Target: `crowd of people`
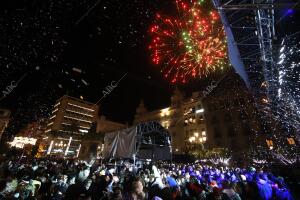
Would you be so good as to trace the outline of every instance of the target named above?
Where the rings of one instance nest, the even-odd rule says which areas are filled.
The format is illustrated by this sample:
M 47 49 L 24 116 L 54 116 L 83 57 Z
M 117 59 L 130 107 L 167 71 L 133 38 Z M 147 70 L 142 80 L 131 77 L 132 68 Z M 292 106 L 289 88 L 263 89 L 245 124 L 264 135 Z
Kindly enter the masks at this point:
M 223 166 L 215 166 L 199 163 L 185 164 L 163 163 L 165 162 L 144 164 L 139 169 L 129 162 L 124 162 L 117 165 L 105 164 L 101 160 L 92 161 L 88 163 L 84 161 L 59 159 L 24 159 L 14 160 L 7 159 L 0 162 L 0 200 L 11 199 L 24 199 L 29 200 L 33 199 L 58 200 L 98 200 L 103 199 L 122 200 L 140 200 L 144 199 L 157 200 L 189 199 L 196 200 L 292 200 L 293 198 L 286 185 L 283 177 L 275 177 L 272 173 L 252 168 L 247 169 L 237 168 L 231 168 Z

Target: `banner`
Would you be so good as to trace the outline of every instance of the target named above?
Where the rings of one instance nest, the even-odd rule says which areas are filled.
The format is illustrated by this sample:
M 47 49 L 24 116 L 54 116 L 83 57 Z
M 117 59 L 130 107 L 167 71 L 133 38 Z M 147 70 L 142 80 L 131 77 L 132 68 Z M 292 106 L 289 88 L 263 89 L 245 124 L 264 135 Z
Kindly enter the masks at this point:
M 110 158 L 114 157 L 119 158 L 132 158 L 132 155 L 135 154 L 136 150 L 136 141 L 137 131 L 136 127 L 133 127 L 125 129 L 119 131 L 108 133 L 105 134 L 104 141 L 105 146 L 104 147 L 104 155 L 106 158 Z

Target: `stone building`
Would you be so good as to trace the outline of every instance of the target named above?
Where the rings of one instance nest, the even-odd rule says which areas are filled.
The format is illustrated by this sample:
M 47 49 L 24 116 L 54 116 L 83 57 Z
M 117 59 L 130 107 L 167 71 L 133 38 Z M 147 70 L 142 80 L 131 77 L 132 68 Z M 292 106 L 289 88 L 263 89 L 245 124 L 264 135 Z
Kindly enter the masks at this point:
M 208 142 L 207 144 L 209 148 L 213 148 L 217 147 L 226 148 L 235 152 L 240 152 L 248 150 L 251 144 L 251 140 L 260 128 L 258 121 L 256 109 L 254 105 L 254 100 L 250 92 L 246 87 L 244 83 L 241 79 L 235 72 L 231 71 L 226 76 L 207 96 L 203 98 L 203 103 L 205 114 Z

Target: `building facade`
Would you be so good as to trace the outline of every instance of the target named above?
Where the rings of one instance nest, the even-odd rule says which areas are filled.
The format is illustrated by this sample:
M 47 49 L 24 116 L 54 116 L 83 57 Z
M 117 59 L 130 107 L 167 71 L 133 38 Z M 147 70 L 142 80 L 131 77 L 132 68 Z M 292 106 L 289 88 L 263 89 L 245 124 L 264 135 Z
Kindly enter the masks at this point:
M 208 142 L 207 144 L 209 148 L 226 148 L 234 152 L 240 152 L 247 151 L 253 143 L 249 141 L 254 138 L 255 133 L 259 133 L 260 127 L 256 109 L 254 104 L 254 100 L 244 83 L 237 74 L 232 71 L 208 94 L 203 100 L 203 104 L 205 111 L 205 115 L 207 131 Z
M 171 106 L 161 109 L 148 112 L 142 100 L 136 111 L 134 119 L 134 124 L 150 121 L 157 121 L 161 123 L 164 128 L 168 129 L 171 135 L 172 141 L 172 149 L 173 153 L 177 154 L 181 154 L 187 152 L 192 149 L 199 146 L 203 149 L 207 141 L 205 121 L 204 115 L 204 111 L 201 100 L 200 93 L 196 92 L 190 97 L 186 99 L 182 92 L 177 89 L 175 89 L 174 93 L 171 98 Z
M 2 135 L 7 127 L 9 123 L 10 117 L 11 112 L 9 110 L 5 109 L 0 109 L 0 142 L 2 138 Z
M 49 143 L 46 154 L 51 155 L 78 156 L 81 148 L 81 141 L 83 136 L 88 133 L 93 124 L 97 122 L 99 106 L 70 96 L 65 95 L 57 100 L 53 108 L 52 114 L 49 119 L 49 122 L 46 129 L 45 133 L 50 136 Z
M 65 95 L 57 100 L 52 112 L 52 116 L 49 119 L 49 123 L 47 127 L 46 133 L 52 131 L 57 131 L 61 133 L 83 134 L 88 132 L 91 127 L 92 123 L 96 122 L 98 117 L 99 106 L 70 96 Z M 77 127 L 77 129 L 74 128 Z

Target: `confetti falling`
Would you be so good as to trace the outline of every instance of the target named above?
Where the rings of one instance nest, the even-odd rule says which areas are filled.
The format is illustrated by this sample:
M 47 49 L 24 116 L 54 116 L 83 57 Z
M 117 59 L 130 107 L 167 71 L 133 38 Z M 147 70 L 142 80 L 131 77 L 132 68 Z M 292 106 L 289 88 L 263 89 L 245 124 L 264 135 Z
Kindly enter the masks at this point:
M 300 52 L 300 43 L 293 38 L 286 38 L 288 39 L 283 39 L 280 47 L 276 67 L 276 73 L 274 77 L 274 81 L 277 87 L 277 94 L 274 100 L 277 104 L 278 112 L 275 114 L 277 118 L 281 120 L 291 129 L 290 126 L 300 130 L 300 69 L 300 58 L 299 60 Z
M 270 95 L 260 95 L 255 97 L 256 100 L 257 112 L 261 119 L 262 125 L 260 131 L 256 132 L 256 136 L 258 140 L 262 140 L 263 143 L 267 142 L 269 144 L 256 149 L 257 153 L 252 156 L 257 157 L 263 155 L 263 158 L 275 161 L 284 165 L 292 165 L 300 159 L 297 143 L 299 142 L 300 118 L 300 97 L 299 93 L 300 79 L 300 62 L 299 57 L 300 53 L 299 46 L 300 48 L 299 37 L 283 37 L 282 41 L 277 48 L 277 53 L 274 53 L 275 64 L 271 71 L 265 71 L 270 79 L 264 80 L 261 84 L 261 91 L 270 91 Z
M 82 70 L 78 68 L 73 67 L 72 70 L 75 72 L 82 73 Z
M 150 21 L 158 7 L 159 0 L 148 1 L 134 0 L 126 1 L 112 0 L 108 1 L 84 0 L 78 2 L 71 0 L 59 0 L 55 1 L 45 1 L 39 2 L 35 1 L 27 3 L 20 2 L 14 5 L 0 5 L 0 64 L 1 68 L 0 79 L 1 92 L 14 80 L 26 72 L 28 75 L 25 81 L 1 102 L 1 107 L 11 108 L 13 116 L 6 134 L 11 135 L 16 134 L 20 128 L 37 117 L 48 117 L 47 113 L 57 99 L 66 94 L 73 96 L 91 94 L 96 90 L 102 89 L 111 80 L 115 78 L 115 74 L 111 75 L 109 70 L 101 68 L 116 68 L 120 65 L 124 66 L 124 61 L 120 59 L 119 54 L 126 49 L 134 47 L 143 48 L 147 28 Z M 94 52 L 102 52 L 95 56 L 86 60 L 85 56 Z M 90 98 L 99 98 L 100 94 L 89 95 Z M 87 50 L 82 50 L 82 46 L 77 46 L 81 41 Z M 91 66 L 93 62 L 102 66 Z M 29 99 L 32 104 L 28 104 Z
M 224 30 L 222 26 L 217 12 L 213 10 L 208 11 L 202 7 L 203 1 L 193 1 L 193 3 L 187 3 L 181 0 L 177 0 L 176 4 L 178 11 L 178 17 L 166 16 L 160 14 L 156 14 L 155 23 L 151 26 L 150 31 L 152 38 L 149 48 L 151 52 L 153 64 L 162 65 L 162 71 L 165 77 L 170 79 L 172 83 L 180 82 L 184 83 L 191 78 L 207 76 L 208 74 L 217 70 L 223 69 L 227 62 L 226 42 Z

